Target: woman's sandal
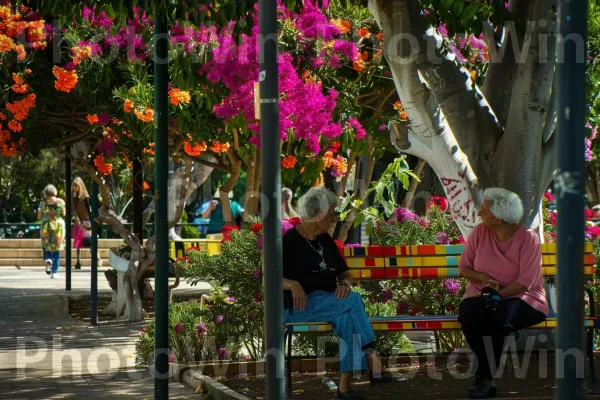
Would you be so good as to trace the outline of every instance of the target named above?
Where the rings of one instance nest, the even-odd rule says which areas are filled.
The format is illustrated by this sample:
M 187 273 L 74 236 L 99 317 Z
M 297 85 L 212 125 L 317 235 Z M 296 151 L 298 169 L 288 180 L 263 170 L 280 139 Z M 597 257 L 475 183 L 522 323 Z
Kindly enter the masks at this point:
M 371 385 L 375 385 L 379 384 L 388 383 L 392 382 L 392 377 L 390 373 L 388 372 L 383 372 L 380 374 L 376 376 L 371 372 L 369 372 L 369 377 Z
M 339 388 L 337 391 L 337 397 L 338 399 L 351 400 L 361 400 L 364 398 L 359 395 L 351 390 L 348 391 L 343 393 L 339 391 Z

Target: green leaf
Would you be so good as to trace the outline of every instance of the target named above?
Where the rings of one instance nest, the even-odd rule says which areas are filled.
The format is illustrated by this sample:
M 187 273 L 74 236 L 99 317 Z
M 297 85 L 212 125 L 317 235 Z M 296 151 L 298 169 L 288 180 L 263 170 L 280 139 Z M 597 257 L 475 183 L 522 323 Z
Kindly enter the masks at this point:
M 446 9 L 450 9 L 450 8 L 453 4 L 455 0 L 441 0 L 441 7 L 445 8 Z M 463 0 L 459 0 L 456 2 L 460 2 Z
M 473 19 L 478 10 L 478 6 L 476 5 L 470 4 L 464 11 L 461 17 L 461 21 L 465 24 L 469 22 L 469 21 Z
M 354 220 L 354 227 L 356 227 L 358 226 L 365 221 L 366 217 L 366 216 L 363 212 L 357 214 Z
M 409 185 L 409 178 L 407 174 L 403 174 L 399 176 L 399 179 L 403 186 L 405 190 L 408 189 Z
M 461 15 L 464 9 L 465 5 L 465 3 L 461 1 L 457 1 L 454 3 L 453 10 L 454 12 L 457 17 Z
M 362 200 L 358 199 L 357 199 L 352 202 L 352 206 L 355 208 L 360 208 L 362 206 L 363 202 Z

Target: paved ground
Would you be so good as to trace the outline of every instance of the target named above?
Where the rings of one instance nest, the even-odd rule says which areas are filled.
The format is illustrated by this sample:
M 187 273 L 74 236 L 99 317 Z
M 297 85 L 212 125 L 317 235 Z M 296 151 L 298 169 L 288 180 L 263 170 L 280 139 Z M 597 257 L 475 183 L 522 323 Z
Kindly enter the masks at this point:
M 153 380 L 149 373 L 135 367 L 134 342 L 141 328 L 141 324 L 102 323 L 97 327 L 92 327 L 69 317 L 65 286 L 65 274 L 61 271 L 60 279 L 50 280 L 42 268 L 0 268 L 0 399 L 124 399 L 142 399 L 153 398 Z M 89 293 L 90 269 L 73 270 L 72 293 Z M 169 398 L 201 399 L 200 395 L 193 395 L 190 389 L 171 380 Z M 110 292 L 103 274 L 99 273 L 99 291 Z M 183 284 L 183 291 L 192 290 Z

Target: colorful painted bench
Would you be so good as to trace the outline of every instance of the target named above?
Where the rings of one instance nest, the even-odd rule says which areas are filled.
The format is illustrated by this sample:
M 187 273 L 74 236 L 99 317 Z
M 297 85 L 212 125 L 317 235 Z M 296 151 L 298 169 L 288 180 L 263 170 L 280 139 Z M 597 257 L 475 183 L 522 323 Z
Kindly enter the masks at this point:
M 344 248 L 344 257 L 356 282 L 367 280 L 427 279 L 459 278 L 458 268 L 460 257 L 465 245 L 419 245 L 417 246 L 373 246 L 353 248 Z M 451 330 L 457 330 L 461 328 L 456 315 L 445 315 L 441 316 L 411 316 L 379 317 L 369 318 L 374 330 L 381 332 Z M 288 393 L 289 398 L 292 394 L 291 367 L 292 363 L 291 350 L 292 338 L 294 334 L 317 334 L 331 331 L 331 325 L 326 322 L 285 324 L 285 332 Z M 557 271 L 556 262 L 556 244 L 541 244 L 543 277 L 554 277 Z M 600 327 L 600 321 L 596 316 L 592 289 L 586 288 L 589 298 L 590 315 L 586 317 L 584 324 L 588 334 L 587 346 L 588 354 L 593 354 L 593 330 Z M 584 275 L 592 277 L 595 270 L 592 244 L 586 244 L 584 250 Z M 536 329 L 556 328 L 557 318 L 549 318 L 529 329 Z M 593 357 L 589 357 L 591 379 L 595 384 L 595 378 Z

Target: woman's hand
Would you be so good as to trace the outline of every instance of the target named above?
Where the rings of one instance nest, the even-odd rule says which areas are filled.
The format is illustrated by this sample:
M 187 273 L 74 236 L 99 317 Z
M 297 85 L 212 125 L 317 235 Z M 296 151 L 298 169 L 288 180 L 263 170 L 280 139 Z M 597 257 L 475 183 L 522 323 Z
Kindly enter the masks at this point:
M 335 291 L 335 296 L 338 300 L 342 300 L 349 296 L 352 289 L 350 289 L 350 285 L 348 282 L 344 281 L 340 281 L 339 285 Z
M 485 283 L 485 287 L 489 287 L 495 290 L 495 291 L 499 291 L 500 287 L 499 282 L 496 281 L 492 279 L 491 279 L 486 282 L 488 283 Z
M 479 280 L 483 286 L 489 287 L 496 288 L 494 287 L 499 286 L 499 282 L 485 273 L 481 272 L 479 272 L 480 278 L 479 276 Z
M 340 300 L 348 297 L 351 291 L 352 290 L 348 287 L 343 285 L 341 285 L 337 287 L 335 292 L 336 296 L 336 298 Z
M 291 290 L 293 301 L 293 307 L 298 310 L 303 311 L 305 310 L 308 301 L 309 301 L 301 285 L 297 281 L 292 285 Z

